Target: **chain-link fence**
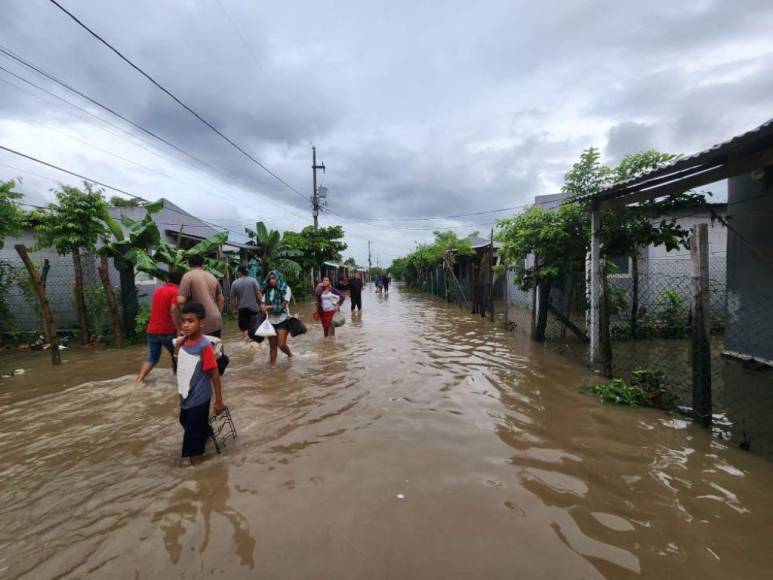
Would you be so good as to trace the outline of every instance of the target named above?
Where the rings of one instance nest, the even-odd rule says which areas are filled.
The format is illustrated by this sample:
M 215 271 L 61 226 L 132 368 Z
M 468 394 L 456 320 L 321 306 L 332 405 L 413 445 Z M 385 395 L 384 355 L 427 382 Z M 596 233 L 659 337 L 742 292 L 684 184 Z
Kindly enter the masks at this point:
M 12 260 L 6 255 L 0 261 L 0 343 L 36 344 L 42 342 L 44 326 L 40 304 L 29 274 L 21 260 Z M 43 260 L 33 259 L 33 263 L 44 284 L 46 296 L 52 311 L 55 328 L 60 335 L 79 335 L 80 325 L 76 306 L 74 269 L 71 256 L 49 256 Z M 83 255 L 82 260 L 86 311 L 92 338 L 98 341 L 104 340 L 112 334 L 111 318 L 106 293 L 97 272 L 97 263 L 94 255 Z M 116 279 L 112 282 L 114 292 L 120 301 L 120 293 Z M 143 294 L 141 287 L 138 293 Z
M 703 276 L 701 284 L 693 258 L 688 252 L 662 258 L 641 258 L 624 272 L 606 273 L 606 285 L 598 290 L 605 295 L 599 314 L 599 365 L 609 376 L 631 382 L 644 371 L 661 382 L 671 402 L 687 411 L 702 397 L 708 397 L 715 433 L 740 445 L 773 456 L 773 423 L 770 418 L 773 407 L 773 292 L 728 289 L 726 252 L 714 251 L 699 269 Z M 514 329 L 543 341 L 546 346 L 585 363 L 590 359 L 589 345 L 591 312 L 590 285 L 584 275 L 572 275 L 550 289 L 540 338 L 540 293 L 538 289 L 525 291 L 517 286 L 512 272 L 508 272 L 506 289 L 507 317 Z M 695 302 L 701 297 L 706 316 Z
M 602 361 L 611 367 L 611 376 L 631 381 L 635 372 L 642 369 L 658 373 L 668 390 L 683 408 L 693 408 L 706 398 L 713 413 L 715 432 L 737 444 L 769 455 L 773 454 L 773 425 L 769 419 L 773 407 L 773 294 L 751 290 L 739 293 L 727 290 L 725 253 L 719 252 L 710 256 L 704 278 L 706 286 L 702 294 L 690 256 L 640 262 L 638 276 L 614 274 L 607 275 L 606 301 L 609 335 L 609 349 L 602 348 Z M 697 303 L 703 294 L 707 311 L 704 319 Z
M 587 305 L 585 273 L 572 273 L 551 287 L 546 297 L 537 290 L 524 290 L 516 284 L 514 271 L 507 269 L 505 289 L 507 321 L 515 331 L 527 334 L 545 343 L 550 348 L 570 356 L 580 362 L 585 362 L 587 358 L 588 335 L 587 330 Z M 540 323 L 540 312 L 544 309 L 544 321 Z

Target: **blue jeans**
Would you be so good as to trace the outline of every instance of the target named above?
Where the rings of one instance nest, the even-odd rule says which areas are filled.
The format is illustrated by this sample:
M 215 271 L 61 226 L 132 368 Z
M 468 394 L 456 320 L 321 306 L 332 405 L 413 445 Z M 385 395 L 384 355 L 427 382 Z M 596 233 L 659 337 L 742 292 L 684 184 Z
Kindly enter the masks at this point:
M 166 348 L 173 357 L 174 351 L 173 340 L 176 335 L 172 334 L 148 334 L 147 337 L 148 351 L 148 355 L 146 358 L 146 362 L 156 365 L 160 359 L 162 351 L 162 347 Z

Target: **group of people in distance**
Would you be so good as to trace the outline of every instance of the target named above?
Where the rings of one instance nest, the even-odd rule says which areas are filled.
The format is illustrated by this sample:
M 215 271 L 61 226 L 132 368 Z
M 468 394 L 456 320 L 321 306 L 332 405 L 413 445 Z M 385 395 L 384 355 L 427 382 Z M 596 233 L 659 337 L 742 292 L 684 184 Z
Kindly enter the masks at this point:
M 180 407 L 179 420 L 183 428 L 182 456 L 195 465 L 202 461 L 207 439 L 211 433 L 209 409 L 214 392 L 213 410 L 217 416 L 225 410 L 220 376 L 224 367 L 220 340 L 223 322 L 222 315 L 226 300 L 219 281 L 203 268 L 203 256 L 192 256 L 188 262 L 190 270 L 182 276 L 176 272 L 169 272 L 168 281 L 154 291 L 147 329 L 148 353 L 136 380 L 142 382 L 159 361 L 164 348 L 172 355 L 173 370 L 177 378 Z M 279 349 L 289 357 L 294 356 L 287 344 L 290 327 L 289 305 L 292 298 L 291 289 L 276 270 L 269 272 L 263 285 L 249 275 L 246 266 L 238 267 L 237 277 L 231 285 L 229 296 L 233 315 L 244 338 L 248 339 L 256 315 L 263 313 L 277 334 L 269 338 L 269 359 L 272 364 L 276 362 Z M 352 279 L 343 278 L 335 289 L 328 278 L 324 276 L 313 291 L 316 299 L 315 320 L 321 321 L 325 337 L 335 335 L 334 317 L 348 297 L 351 301 L 351 312 L 361 311 L 363 282 L 358 272 Z

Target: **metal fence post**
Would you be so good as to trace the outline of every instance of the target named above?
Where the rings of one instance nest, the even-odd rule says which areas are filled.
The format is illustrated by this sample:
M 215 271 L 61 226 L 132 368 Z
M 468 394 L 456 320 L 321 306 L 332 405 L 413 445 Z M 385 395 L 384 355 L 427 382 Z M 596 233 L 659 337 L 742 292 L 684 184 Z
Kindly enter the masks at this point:
M 712 415 L 711 358 L 710 309 L 708 248 L 708 223 L 694 225 L 690 242 L 692 269 L 692 383 L 693 413 L 696 420 L 705 426 L 711 425 Z

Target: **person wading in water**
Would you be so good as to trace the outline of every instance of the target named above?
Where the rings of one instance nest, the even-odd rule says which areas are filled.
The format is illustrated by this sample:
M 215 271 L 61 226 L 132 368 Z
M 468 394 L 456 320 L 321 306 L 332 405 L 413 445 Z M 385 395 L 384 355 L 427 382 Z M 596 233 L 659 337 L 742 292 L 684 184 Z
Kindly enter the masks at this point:
M 339 311 L 341 306 L 345 300 L 345 296 L 336 289 L 331 286 L 330 280 L 326 275 L 315 291 L 318 303 L 318 307 L 315 315 L 322 323 L 325 338 L 331 336 L 335 336 L 335 328 L 332 323 L 334 315 Z
M 268 275 L 263 291 L 263 299 L 261 309 L 267 316 L 268 321 L 272 324 L 276 332 L 276 336 L 269 338 L 270 363 L 275 363 L 277 358 L 277 349 L 281 350 L 289 357 L 293 356 L 287 344 L 287 339 L 289 331 L 289 320 L 288 305 L 292 296 L 290 287 L 284 282 L 278 271 L 272 270 Z
M 182 305 L 188 302 L 194 302 L 200 304 L 205 308 L 206 313 L 203 330 L 204 334 L 217 337 L 221 337 L 222 321 L 221 315 L 225 303 L 225 299 L 218 280 L 211 274 L 203 269 L 204 261 L 203 256 L 195 255 L 189 258 L 188 262 L 191 269 L 183 276 L 179 287 L 178 304 Z
M 349 282 L 349 287 L 351 302 L 351 310 L 353 314 L 358 307 L 360 313 L 362 310 L 362 296 L 363 282 L 359 272 L 355 272 L 353 278 Z

